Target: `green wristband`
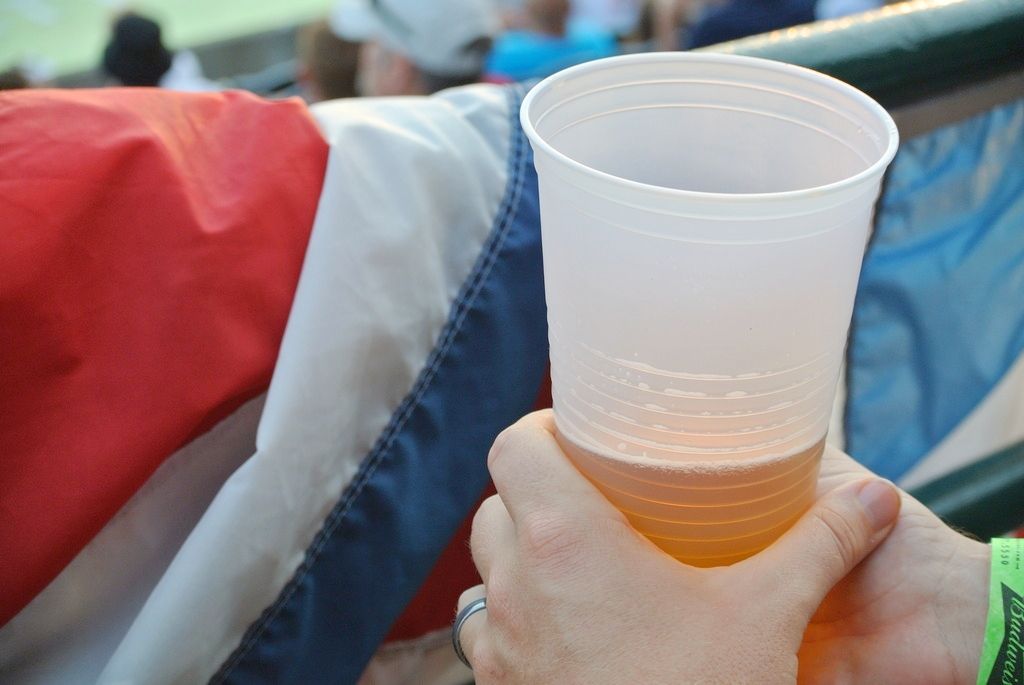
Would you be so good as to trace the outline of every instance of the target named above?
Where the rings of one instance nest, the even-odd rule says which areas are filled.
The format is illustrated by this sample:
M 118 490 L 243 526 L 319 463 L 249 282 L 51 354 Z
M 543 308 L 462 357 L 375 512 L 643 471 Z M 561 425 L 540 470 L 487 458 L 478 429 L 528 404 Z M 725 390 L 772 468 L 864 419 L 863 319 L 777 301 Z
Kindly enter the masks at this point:
M 997 538 L 992 540 L 990 602 L 977 685 L 1024 685 L 1024 539 L 1003 539 Z

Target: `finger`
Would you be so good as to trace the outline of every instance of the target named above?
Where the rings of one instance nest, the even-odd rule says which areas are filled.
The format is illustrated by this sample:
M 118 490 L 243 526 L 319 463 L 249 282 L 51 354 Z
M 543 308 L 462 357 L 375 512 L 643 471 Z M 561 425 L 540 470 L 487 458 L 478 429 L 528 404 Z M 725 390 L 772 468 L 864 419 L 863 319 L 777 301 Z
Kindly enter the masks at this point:
M 830 445 L 826 445 L 822 458 L 817 494 L 818 498 L 840 486 L 855 481 L 860 481 L 874 474 L 841 450 Z
M 481 597 L 485 596 L 485 584 L 478 584 L 467 589 L 461 593 L 457 603 L 456 613 L 462 610 L 469 603 Z
M 900 507 L 900 493 L 890 482 L 877 478 L 868 478 L 839 487 L 818 500 L 796 525 L 768 549 L 744 563 L 757 569 L 749 574 L 770 585 L 777 598 L 787 604 L 787 611 L 799 613 L 802 619 L 809 619 L 831 588 L 844 577 L 888 535 L 896 521 Z
M 474 613 L 465 620 L 459 630 L 458 639 L 464 653 L 472 665 L 472 657 L 474 648 L 479 642 L 486 629 L 486 609 Z M 485 586 L 481 583 L 466 590 L 459 596 L 456 615 L 468 604 L 480 598 L 485 596 Z
M 563 451 L 555 437 L 555 427 L 551 410 L 546 410 L 528 415 L 499 435 L 488 457 L 488 466 L 497 491 L 508 510 L 513 522 L 518 523 L 531 512 L 540 510 L 559 511 L 572 517 L 621 516 L 590 482 L 578 471 Z
M 470 545 L 473 559 L 481 578 L 486 583 L 496 560 L 511 553 L 515 538 L 514 526 L 507 510 L 499 496 L 493 495 L 484 500 L 474 516 L 470 538 Z

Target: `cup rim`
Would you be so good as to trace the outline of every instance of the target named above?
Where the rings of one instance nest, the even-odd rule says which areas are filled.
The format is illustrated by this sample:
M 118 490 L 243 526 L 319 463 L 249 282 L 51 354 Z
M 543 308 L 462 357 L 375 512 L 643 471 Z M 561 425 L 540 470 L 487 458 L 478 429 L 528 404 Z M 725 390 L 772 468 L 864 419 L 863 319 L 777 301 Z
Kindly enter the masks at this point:
M 859 185 L 868 179 L 880 174 L 894 158 L 899 144 L 899 133 L 893 118 L 878 102 L 857 88 L 836 78 L 808 68 L 770 59 L 728 54 L 683 52 L 652 52 L 609 57 L 591 61 L 561 70 L 535 84 L 525 96 L 520 107 L 520 123 L 531 144 L 562 164 L 580 173 L 602 182 L 669 198 L 747 203 L 786 202 L 829 194 Z M 830 183 L 791 190 L 762 193 L 728 193 L 688 190 L 639 182 L 596 169 L 572 158 L 558 150 L 539 134 L 530 118 L 530 109 L 538 98 L 564 80 L 611 66 L 644 62 L 649 63 L 672 62 L 701 62 L 711 64 L 736 64 L 798 76 L 838 90 L 860 103 L 875 115 L 882 126 L 889 133 L 887 146 L 879 158 L 858 173 Z

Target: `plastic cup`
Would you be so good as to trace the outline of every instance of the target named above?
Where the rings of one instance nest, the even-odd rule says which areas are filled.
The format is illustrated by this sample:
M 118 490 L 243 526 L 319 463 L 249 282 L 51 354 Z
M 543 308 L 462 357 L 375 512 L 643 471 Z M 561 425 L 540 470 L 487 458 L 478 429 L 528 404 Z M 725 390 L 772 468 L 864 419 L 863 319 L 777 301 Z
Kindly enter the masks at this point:
M 524 99 L 520 119 L 534 149 L 539 183 L 555 419 L 561 443 L 581 471 L 651 540 L 681 561 L 706 566 L 729 564 L 763 549 L 785 531 L 811 503 L 851 315 L 859 271 L 882 176 L 898 145 L 895 124 L 881 106 L 849 85 L 810 70 L 766 60 L 714 54 L 656 53 L 604 59 L 567 69 L 539 83 Z

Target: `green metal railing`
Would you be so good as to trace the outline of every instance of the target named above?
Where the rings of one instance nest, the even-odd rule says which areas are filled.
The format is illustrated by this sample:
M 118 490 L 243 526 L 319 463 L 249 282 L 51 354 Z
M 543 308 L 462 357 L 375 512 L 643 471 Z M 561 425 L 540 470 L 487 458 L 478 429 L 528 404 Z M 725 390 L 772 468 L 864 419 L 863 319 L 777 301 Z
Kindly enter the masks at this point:
M 1024 441 L 911 491 L 913 495 L 950 524 L 985 540 L 999 535 L 1024 522 Z
M 713 51 L 755 56 L 797 64 L 830 74 L 863 90 L 888 107 L 896 107 L 1007 73 L 1024 69 L 1024 0 L 912 0 L 860 15 L 785 29 L 712 47 Z

